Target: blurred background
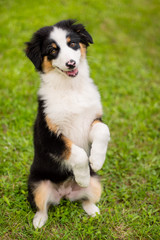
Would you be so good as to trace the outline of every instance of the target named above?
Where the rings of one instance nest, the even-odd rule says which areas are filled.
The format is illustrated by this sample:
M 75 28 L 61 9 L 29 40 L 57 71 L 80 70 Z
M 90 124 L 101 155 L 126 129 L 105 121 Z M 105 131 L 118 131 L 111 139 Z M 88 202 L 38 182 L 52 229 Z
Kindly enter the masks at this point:
M 2 239 L 61 239 L 160 239 L 159 224 L 160 180 L 160 152 L 159 148 L 160 126 L 160 113 L 159 109 L 160 97 L 160 0 L 76 0 L 63 0 L 59 1 L 51 0 L 20 0 L 0 0 L 0 64 L 1 68 L 0 79 L 0 130 L 1 188 L 1 197 L 0 201 L 2 208 L 0 230 Z M 99 207 L 103 213 L 99 220 L 89 220 L 81 209 L 74 204 L 69 204 L 64 208 L 64 203 L 58 207 L 56 211 L 50 212 L 50 221 L 41 236 L 36 234 L 32 227 L 32 221 L 33 213 L 27 201 L 27 178 L 33 157 L 32 134 L 32 127 L 36 115 L 37 103 L 37 92 L 40 82 L 39 77 L 32 64 L 26 57 L 24 52 L 25 42 L 29 41 L 33 33 L 41 27 L 52 25 L 61 20 L 70 18 L 77 19 L 77 21 L 83 23 L 93 38 L 94 42 L 88 49 L 88 58 L 91 76 L 100 90 L 104 112 L 103 121 L 109 125 L 111 133 L 111 140 L 108 151 L 105 165 L 99 174 L 103 176 L 102 181 L 104 186 L 104 190 Z

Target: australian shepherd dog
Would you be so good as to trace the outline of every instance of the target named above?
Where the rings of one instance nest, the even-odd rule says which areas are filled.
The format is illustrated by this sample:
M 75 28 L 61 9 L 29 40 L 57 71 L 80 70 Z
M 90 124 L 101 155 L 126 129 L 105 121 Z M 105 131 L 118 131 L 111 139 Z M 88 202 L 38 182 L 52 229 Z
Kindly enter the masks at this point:
M 100 180 L 96 172 L 101 169 L 105 160 L 108 143 L 110 138 L 110 134 L 107 125 L 102 122 L 102 107 L 99 93 L 90 76 L 86 56 L 86 51 L 88 46 L 93 43 L 92 37 L 86 30 L 82 24 L 78 24 L 73 20 L 64 20 L 52 26 L 47 26 L 42 28 L 35 32 L 30 42 L 26 42 L 26 55 L 32 62 L 40 75 L 41 83 L 38 93 L 38 111 L 34 126 L 34 159 L 31 166 L 28 184 L 29 199 L 31 206 L 36 207 L 37 211 L 33 220 L 33 224 L 35 228 L 39 228 L 43 226 L 48 218 L 48 209 L 50 204 L 58 204 L 62 198 L 68 199 L 71 201 L 81 200 L 83 208 L 88 215 L 93 216 L 100 213 L 98 208 L 95 204 L 100 200 L 101 192 L 101 185 Z

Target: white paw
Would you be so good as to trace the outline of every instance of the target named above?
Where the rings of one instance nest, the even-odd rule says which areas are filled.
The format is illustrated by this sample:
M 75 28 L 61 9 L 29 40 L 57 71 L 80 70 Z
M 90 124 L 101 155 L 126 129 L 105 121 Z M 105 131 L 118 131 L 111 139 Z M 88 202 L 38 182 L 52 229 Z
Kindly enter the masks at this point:
M 43 213 L 39 211 L 35 214 L 33 221 L 33 224 L 36 230 L 36 228 L 41 228 L 46 222 L 48 218 L 48 215 L 45 213 Z
M 104 163 L 106 155 L 108 144 L 108 143 L 110 139 L 110 134 L 108 126 L 102 123 L 98 123 L 94 125 L 90 133 L 90 134 L 89 138 L 92 143 L 90 156 L 89 159 L 90 165 L 91 167 L 95 172 L 101 169 Z
M 88 187 L 88 186 L 90 182 L 90 174 L 88 158 L 87 153 L 86 155 L 85 151 L 83 155 L 81 155 L 81 159 L 79 159 L 79 160 L 73 169 L 74 177 L 75 175 L 75 180 L 78 184 L 79 186 L 84 187 Z
M 100 154 L 93 153 L 95 154 L 91 154 L 91 156 L 89 158 L 90 165 L 92 169 L 96 172 L 100 170 L 102 167 L 104 163 L 106 155 L 106 153 L 104 154 L 98 153 Z
M 87 187 L 89 185 L 90 181 L 90 175 L 89 162 L 88 157 L 85 151 L 81 148 L 75 145 L 73 145 L 72 148 L 72 154 L 69 161 L 73 171 L 75 178 L 75 180 L 79 186 L 83 187 Z
M 108 141 L 110 140 L 101 141 L 98 139 L 96 140 L 92 143 L 91 152 L 91 154 L 89 158 L 90 165 L 92 169 L 96 172 L 101 169 L 105 161 L 106 155 L 108 145 Z
M 99 208 L 94 204 L 92 203 L 84 203 L 82 204 L 83 208 L 88 215 L 94 217 L 98 214 L 100 214 Z

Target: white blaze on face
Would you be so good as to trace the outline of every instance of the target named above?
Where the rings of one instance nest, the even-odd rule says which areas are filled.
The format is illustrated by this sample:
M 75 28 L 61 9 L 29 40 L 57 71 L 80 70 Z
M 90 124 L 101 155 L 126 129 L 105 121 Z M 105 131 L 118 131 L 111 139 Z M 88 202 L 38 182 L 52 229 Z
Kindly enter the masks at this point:
M 53 67 L 57 67 L 62 70 L 65 71 L 69 71 L 66 65 L 66 63 L 72 59 L 73 60 L 76 62 L 76 68 L 78 68 L 79 63 L 81 55 L 80 49 L 75 50 L 71 48 L 67 45 L 67 36 L 69 32 L 60 28 L 54 27 L 53 31 L 50 34 L 50 39 L 54 40 L 58 46 L 59 46 L 60 50 L 56 59 L 52 60 L 52 63 Z

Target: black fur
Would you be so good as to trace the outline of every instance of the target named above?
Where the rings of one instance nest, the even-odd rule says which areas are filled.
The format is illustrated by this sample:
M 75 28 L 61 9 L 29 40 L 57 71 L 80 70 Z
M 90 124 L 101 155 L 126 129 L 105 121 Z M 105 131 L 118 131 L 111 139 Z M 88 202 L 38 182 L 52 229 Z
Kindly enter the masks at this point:
M 52 26 L 48 26 L 40 29 L 34 34 L 30 42 L 27 42 L 26 45 L 27 45 L 26 52 L 27 57 L 30 59 L 35 66 L 35 68 L 39 71 L 43 70 L 42 69 L 41 65 L 43 60 L 42 51 L 43 45 L 45 40 L 49 37 L 49 33 L 53 30 L 53 28 Z
M 83 24 L 75 24 L 76 22 L 76 20 L 74 20 L 68 19 L 70 20 L 65 20 L 61 21 L 54 25 L 55 26 L 61 28 L 65 30 L 71 31 L 77 33 L 80 37 L 80 42 L 84 44 L 88 47 L 90 43 L 93 44 L 93 40 L 91 36 L 86 30 Z
M 28 198 L 32 206 L 34 206 L 32 192 L 34 187 L 34 183 L 36 183 L 42 180 L 50 180 L 55 183 L 59 183 L 64 181 L 69 177 L 73 177 L 73 172 L 69 171 L 66 169 L 62 171 L 61 162 L 63 160 L 62 157 L 61 157 L 66 147 L 64 142 L 61 137 L 63 136 L 57 136 L 52 132 L 48 129 L 43 111 L 43 106 L 44 104 L 42 100 L 39 100 L 39 103 L 38 112 L 34 127 L 34 150 L 35 148 L 34 156 L 34 160 L 30 170 L 30 174 L 28 182 L 28 186 L 29 196 Z
M 87 48 L 91 42 L 92 45 L 93 41 L 93 40 L 90 34 L 86 31 L 84 26 L 81 24 L 75 24 L 76 20 L 63 20 L 52 26 L 43 27 L 36 32 L 35 33 L 32 38 L 31 41 L 26 43 L 27 47 L 25 51 L 27 56 L 32 62 L 37 70 L 42 72 L 42 67 L 43 57 L 47 55 L 49 60 L 57 56 L 51 56 L 53 55 L 45 51 L 48 49 L 48 51 L 51 50 L 51 43 L 53 43 L 54 42 L 49 40 L 49 35 L 52 30 L 56 27 L 61 28 L 68 31 L 72 36 L 74 32 L 74 38 L 76 38 L 80 40 L 78 41 L 84 44 L 85 44 Z M 58 55 L 58 50 L 57 53 Z
M 30 173 L 28 183 L 28 199 L 32 207 L 36 207 L 34 202 L 33 197 L 34 184 L 42 180 L 50 180 L 54 183 L 60 183 L 66 180 L 70 177 L 74 177 L 72 171 L 69 171 L 68 169 L 61 165 L 61 164 L 63 160 L 62 155 L 66 148 L 65 143 L 62 138 L 61 134 L 58 136 L 49 130 L 45 119 L 44 110 L 44 103 L 42 100 L 38 100 L 39 104 L 37 117 L 34 126 L 34 160 L 30 170 Z M 96 175 L 92 169 L 90 167 L 90 172 L 91 176 Z
M 64 167 L 64 163 L 62 168 L 63 154 L 67 147 L 62 135 L 61 133 L 58 137 L 55 133 L 50 131 L 47 125 L 44 112 L 44 108 L 45 104 L 43 100 L 39 99 L 38 102 L 38 112 L 36 120 L 34 126 L 34 158 L 33 163 L 31 167 L 28 182 L 28 199 L 32 207 L 35 207 L 34 199 L 33 195 L 33 191 L 35 187 L 35 183 L 37 183 L 42 180 L 49 180 L 55 183 L 60 183 L 66 180 L 71 177 L 74 178 L 73 172 Z M 37 31 L 33 36 L 30 42 L 26 43 L 27 44 L 26 53 L 27 57 L 32 61 L 35 66 L 37 70 L 42 72 L 42 62 L 45 55 L 50 60 L 56 58 L 60 49 L 57 43 L 50 39 L 49 38 L 50 32 L 56 27 L 64 29 L 68 31 L 68 35 L 66 37 L 70 37 L 71 41 L 67 45 L 73 48 L 71 44 L 73 42 L 75 43 L 74 50 L 77 50 L 79 47 L 79 41 L 87 46 L 85 47 L 89 46 L 89 43 L 93 43 L 92 37 L 91 37 L 82 24 L 75 24 L 75 20 L 65 20 L 58 23 L 53 26 L 44 27 Z M 96 175 L 90 167 L 90 175 L 92 176 Z M 53 47 L 52 43 L 55 43 L 57 46 Z M 56 52 L 52 51 L 56 49 Z
M 79 41 L 80 43 L 80 39 L 79 35 L 78 35 L 75 33 L 72 32 L 68 34 L 67 37 L 68 37 L 72 40 L 69 42 L 68 41 L 68 46 L 75 50 L 79 49 L 80 48 Z M 75 45 L 73 48 L 71 45 L 73 42 Z
M 58 56 L 59 50 L 60 52 L 60 48 L 59 46 L 55 41 L 51 40 L 49 41 L 47 41 L 47 42 L 44 46 L 42 51 L 42 55 L 45 56 L 47 56 L 48 60 L 56 59 Z M 52 46 L 52 43 L 55 43 L 56 44 L 56 48 Z M 53 50 L 55 51 L 53 54 Z
M 44 104 L 42 100 L 39 100 L 39 104 L 38 113 L 35 123 L 34 128 L 34 146 L 35 152 L 34 161 L 31 168 L 31 175 L 34 177 L 35 181 L 49 179 L 55 183 L 61 182 L 65 180 L 70 176 L 72 176 L 72 173 L 67 171 L 68 170 L 63 171 L 60 169 L 62 169 L 61 165 L 62 157 L 61 157 L 66 148 L 65 143 L 62 139 L 62 135 L 61 134 L 58 136 L 49 130 L 46 122 L 44 113 L 43 112 L 43 106 Z

